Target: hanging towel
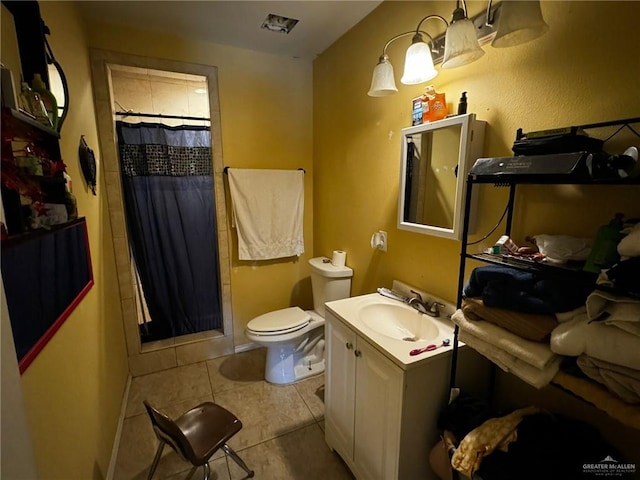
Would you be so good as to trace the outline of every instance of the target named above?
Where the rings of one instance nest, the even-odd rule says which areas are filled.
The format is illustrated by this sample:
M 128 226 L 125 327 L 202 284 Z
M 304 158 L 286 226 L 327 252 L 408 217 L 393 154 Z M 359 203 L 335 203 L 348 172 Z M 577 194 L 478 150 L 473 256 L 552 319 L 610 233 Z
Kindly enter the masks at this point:
M 304 253 L 303 226 L 304 194 L 304 172 L 300 170 L 236 169 L 228 169 L 228 175 L 235 222 L 237 227 L 239 260 L 262 260 L 298 256 Z

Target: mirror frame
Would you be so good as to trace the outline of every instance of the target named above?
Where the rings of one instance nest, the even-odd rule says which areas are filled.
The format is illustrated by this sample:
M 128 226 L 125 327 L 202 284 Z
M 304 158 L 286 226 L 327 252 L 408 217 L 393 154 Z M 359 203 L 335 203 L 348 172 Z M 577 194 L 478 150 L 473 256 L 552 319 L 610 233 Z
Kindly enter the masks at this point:
M 45 84 L 47 89 L 51 89 L 48 67 L 49 64 L 53 65 L 59 74 L 63 87 L 65 98 L 64 110 L 60 113 L 56 129 L 59 133 L 69 110 L 69 92 L 66 77 L 61 66 L 56 60 L 46 37 L 51 33 L 41 16 L 38 2 L 34 0 L 2 0 L 2 3 L 12 15 L 15 27 L 21 64 L 21 80 L 31 84 L 34 74 L 39 73 Z
M 482 156 L 482 151 L 484 140 L 484 133 L 486 122 L 477 120 L 475 114 L 471 113 L 447 118 L 433 122 L 418 125 L 402 129 L 401 161 L 398 203 L 398 229 L 456 240 L 460 240 L 464 218 L 464 193 L 466 177 L 468 172 L 476 159 Z M 409 222 L 404 219 L 408 144 L 407 138 L 413 135 L 434 131 L 457 125 L 461 126 L 460 140 L 458 152 L 458 169 L 456 185 L 453 225 L 451 229 L 429 225 Z

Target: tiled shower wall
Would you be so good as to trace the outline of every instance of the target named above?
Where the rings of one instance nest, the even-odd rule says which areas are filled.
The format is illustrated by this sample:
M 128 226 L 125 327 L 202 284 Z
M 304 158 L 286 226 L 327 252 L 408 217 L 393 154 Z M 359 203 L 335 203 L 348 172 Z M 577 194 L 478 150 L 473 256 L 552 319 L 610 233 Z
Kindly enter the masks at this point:
M 169 115 L 199 117 L 209 118 L 209 103 L 206 78 L 200 76 L 121 66 L 112 68 L 111 76 L 115 111 L 128 111 Z M 209 122 L 177 119 L 168 119 L 162 118 L 162 123 L 173 126 L 185 124 L 196 125 L 209 125 Z M 156 122 L 160 119 L 129 116 L 124 119 L 131 122 Z

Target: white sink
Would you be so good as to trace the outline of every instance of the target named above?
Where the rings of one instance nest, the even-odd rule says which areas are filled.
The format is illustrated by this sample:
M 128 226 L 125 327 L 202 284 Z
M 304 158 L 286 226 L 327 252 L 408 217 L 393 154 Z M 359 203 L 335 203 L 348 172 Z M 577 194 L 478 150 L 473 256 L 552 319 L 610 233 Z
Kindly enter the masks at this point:
M 426 315 L 403 303 L 383 296 L 378 293 L 368 294 L 325 303 L 328 310 L 363 337 L 373 346 L 402 369 L 416 368 L 424 362 L 428 362 L 440 355 L 451 351 L 453 342 L 453 324 L 447 317 L 456 310 L 453 305 L 427 293 L 419 292 L 430 304 L 434 301 L 445 304 L 437 318 Z M 436 349 L 412 356 L 410 352 L 415 349 L 426 347 L 431 344 L 437 345 Z M 400 290 L 394 282 L 394 290 L 408 295 L 409 289 Z
M 439 334 L 439 329 L 429 316 L 425 315 L 410 307 L 400 304 L 381 303 L 376 302 L 363 305 L 358 314 L 364 326 L 392 339 L 401 340 L 410 342 L 435 340 Z

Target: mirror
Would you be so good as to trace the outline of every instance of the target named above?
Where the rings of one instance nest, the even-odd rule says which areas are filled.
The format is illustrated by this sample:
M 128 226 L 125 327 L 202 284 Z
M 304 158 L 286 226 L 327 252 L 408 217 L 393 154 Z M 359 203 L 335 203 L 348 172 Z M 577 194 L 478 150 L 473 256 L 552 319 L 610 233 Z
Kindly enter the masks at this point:
M 37 1 L 12 1 L 2 0 L 2 61 L 13 73 L 16 86 L 19 90 L 21 81 L 31 84 L 34 74 L 38 73 L 55 97 L 57 102 L 58 110 L 56 130 L 60 131 L 69 109 L 69 94 L 67 82 L 62 68 L 55 58 L 47 39 L 51 32 L 42 19 Z M 9 49 L 5 48 L 5 44 L 13 45 L 17 42 L 17 60 L 7 64 L 16 55 L 6 53 Z M 5 31 L 12 32 L 5 35 Z
M 476 120 L 475 114 L 465 114 L 403 129 L 402 132 L 401 165 L 398 216 L 398 229 L 459 240 L 461 236 L 464 216 L 464 188 L 466 175 L 476 159 L 482 156 L 484 133 L 486 122 Z

